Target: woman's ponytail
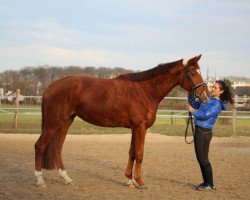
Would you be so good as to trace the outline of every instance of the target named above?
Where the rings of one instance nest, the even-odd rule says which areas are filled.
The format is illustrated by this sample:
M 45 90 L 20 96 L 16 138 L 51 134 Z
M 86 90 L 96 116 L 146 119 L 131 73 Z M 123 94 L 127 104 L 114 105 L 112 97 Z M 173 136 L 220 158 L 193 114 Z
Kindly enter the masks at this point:
M 218 80 L 215 82 L 219 84 L 220 88 L 223 92 L 220 96 L 220 100 L 225 102 L 229 102 L 229 103 L 233 104 L 234 102 L 232 95 L 232 93 L 229 87 L 230 86 L 227 86 L 225 82 L 221 80 Z

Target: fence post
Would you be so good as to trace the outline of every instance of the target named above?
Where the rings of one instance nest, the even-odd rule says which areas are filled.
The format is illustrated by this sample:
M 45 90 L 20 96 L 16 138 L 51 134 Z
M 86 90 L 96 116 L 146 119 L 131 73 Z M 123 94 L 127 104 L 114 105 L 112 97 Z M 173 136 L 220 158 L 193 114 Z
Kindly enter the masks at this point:
M 238 106 L 238 95 L 234 95 L 234 108 L 237 108 Z
M 233 114 L 232 118 L 233 117 L 232 119 L 233 137 L 237 137 L 236 128 L 236 109 L 238 106 L 238 95 L 234 95 L 234 103 L 232 111 L 232 116 Z
M 233 108 L 232 112 L 233 114 L 232 124 L 233 126 L 233 137 L 238 137 L 236 130 L 236 108 Z
M 14 118 L 13 129 L 16 129 L 17 127 L 17 120 L 18 116 L 19 102 L 20 93 L 20 89 L 17 89 L 16 92 L 16 98 L 15 102 L 16 108 L 14 112 Z
M 0 88 L 0 105 L 1 107 L 1 102 L 4 95 L 4 93 L 3 88 Z
M 243 107 L 246 107 L 247 105 L 247 95 L 244 95 L 243 98 L 244 98 L 243 103 Z

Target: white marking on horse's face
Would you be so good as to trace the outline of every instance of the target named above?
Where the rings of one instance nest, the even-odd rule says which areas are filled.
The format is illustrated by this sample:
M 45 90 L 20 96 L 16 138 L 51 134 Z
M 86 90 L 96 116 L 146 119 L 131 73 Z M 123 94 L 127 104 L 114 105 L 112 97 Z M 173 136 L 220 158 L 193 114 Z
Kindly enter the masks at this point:
M 197 73 L 201 75 L 201 73 L 199 69 L 196 69 Z
M 188 58 L 184 58 L 182 63 L 183 63 L 184 66 L 186 66 L 189 60 Z

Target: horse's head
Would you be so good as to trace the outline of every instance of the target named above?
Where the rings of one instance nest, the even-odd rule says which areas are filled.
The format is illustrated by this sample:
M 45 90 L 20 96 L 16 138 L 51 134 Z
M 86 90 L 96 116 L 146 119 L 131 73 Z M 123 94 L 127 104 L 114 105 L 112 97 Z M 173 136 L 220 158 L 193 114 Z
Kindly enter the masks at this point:
M 203 102 L 209 101 L 208 100 L 208 88 L 205 82 L 204 82 L 199 69 L 200 69 L 198 62 L 200 60 L 201 56 L 202 55 L 200 55 L 190 59 L 184 59 L 183 58 L 182 63 L 184 67 L 182 71 L 183 75 L 179 76 L 181 77 L 179 81 L 180 84 L 182 88 L 183 88 L 192 94 L 193 98 L 198 98 Z

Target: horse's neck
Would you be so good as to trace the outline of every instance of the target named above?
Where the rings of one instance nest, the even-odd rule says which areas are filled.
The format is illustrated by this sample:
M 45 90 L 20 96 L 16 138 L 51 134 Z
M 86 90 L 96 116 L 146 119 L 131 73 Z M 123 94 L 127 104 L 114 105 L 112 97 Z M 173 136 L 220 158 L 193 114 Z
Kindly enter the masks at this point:
M 173 88 L 179 84 L 179 79 L 180 73 L 174 73 L 176 74 L 172 74 L 164 75 L 164 74 L 154 78 L 148 82 L 148 87 L 150 88 L 150 92 L 152 96 L 153 99 L 159 103 Z

